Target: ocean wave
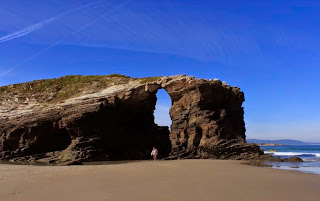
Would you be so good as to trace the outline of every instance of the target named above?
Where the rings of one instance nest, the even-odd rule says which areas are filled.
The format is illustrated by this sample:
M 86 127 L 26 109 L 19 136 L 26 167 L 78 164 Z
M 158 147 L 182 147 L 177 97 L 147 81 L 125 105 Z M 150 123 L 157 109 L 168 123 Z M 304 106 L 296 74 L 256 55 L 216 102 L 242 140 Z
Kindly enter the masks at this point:
M 320 162 L 320 158 L 304 158 L 303 161 L 308 162 Z
M 268 154 L 272 154 L 276 156 L 293 156 L 308 157 L 320 157 L 320 153 L 310 153 L 294 152 L 279 152 L 265 151 L 264 153 Z

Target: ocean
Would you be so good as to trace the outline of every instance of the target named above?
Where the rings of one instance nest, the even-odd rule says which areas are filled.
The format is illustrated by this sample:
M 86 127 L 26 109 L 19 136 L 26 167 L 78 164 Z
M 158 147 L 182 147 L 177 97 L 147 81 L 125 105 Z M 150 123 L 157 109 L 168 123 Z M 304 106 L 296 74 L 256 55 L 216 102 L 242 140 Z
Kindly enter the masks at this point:
M 286 158 L 294 156 L 297 156 L 301 158 L 304 162 L 299 163 L 277 162 L 268 162 L 268 164 L 273 165 L 273 168 L 282 169 L 294 170 L 309 173 L 320 174 L 320 145 L 301 145 L 299 146 L 261 146 L 261 147 L 264 151 L 266 154 L 270 154 L 274 156 L 278 156 L 282 158 Z

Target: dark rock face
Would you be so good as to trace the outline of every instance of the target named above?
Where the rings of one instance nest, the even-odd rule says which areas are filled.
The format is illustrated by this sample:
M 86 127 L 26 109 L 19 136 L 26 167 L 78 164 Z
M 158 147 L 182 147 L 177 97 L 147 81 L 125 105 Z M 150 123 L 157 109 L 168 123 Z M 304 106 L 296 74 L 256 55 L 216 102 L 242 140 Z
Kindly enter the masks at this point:
M 243 111 L 242 104 L 244 100 L 244 94 L 236 87 L 232 87 L 218 80 L 211 81 L 200 79 L 192 79 L 186 76 L 185 78 L 164 84 L 164 89 L 168 92 L 172 99 L 173 103 L 170 113 L 172 121 L 171 132 L 170 137 L 172 145 L 172 150 L 171 154 L 173 158 L 177 157 L 188 158 L 208 158 L 235 159 L 255 157 L 261 150 L 255 145 L 245 143 L 245 125 L 243 119 Z
M 256 145 L 245 143 L 245 125 L 243 119 L 243 111 L 242 104 L 245 98 L 239 88 L 230 86 L 218 80 L 207 80 L 184 76 L 170 76 L 154 81 L 142 83 L 134 79 L 125 84 L 114 85 L 93 93 L 84 93 L 60 103 L 49 104 L 44 107 L 32 94 L 28 97 L 19 102 L 19 94 L 12 95 L 0 94 L 0 129 L 0 159 L 20 161 L 24 160 L 64 164 L 75 164 L 82 161 L 107 160 L 149 159 L 152 146 L 157 146 L 161 158 L 175 159 L 180 158 L 209 158 L 232 159 L 248 159 L 256 157 L 264 153 Z M 172 106 L 170 110 L 170 115 L 172 120 L 171 133 L 167 127 L 160 127 L 155 124 L 153 113 L 156 103 L 156 93 L 159 88 L 165 88 L 172 100 Z

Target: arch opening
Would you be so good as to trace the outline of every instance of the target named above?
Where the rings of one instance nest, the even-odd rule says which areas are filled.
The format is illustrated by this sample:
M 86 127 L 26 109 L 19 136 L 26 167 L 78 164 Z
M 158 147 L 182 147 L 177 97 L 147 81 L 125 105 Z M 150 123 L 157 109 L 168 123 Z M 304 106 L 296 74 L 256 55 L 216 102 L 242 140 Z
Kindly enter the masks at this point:
M 168 93 L 163 89 L 159 89 L 156 94 L 157 98 L 157 100 L 154 113 L 155 123 L 159 126 L 166 126 L 170 129 L 172 122 L 170 115 L 170 109 L 172 105 L 172 101 Z

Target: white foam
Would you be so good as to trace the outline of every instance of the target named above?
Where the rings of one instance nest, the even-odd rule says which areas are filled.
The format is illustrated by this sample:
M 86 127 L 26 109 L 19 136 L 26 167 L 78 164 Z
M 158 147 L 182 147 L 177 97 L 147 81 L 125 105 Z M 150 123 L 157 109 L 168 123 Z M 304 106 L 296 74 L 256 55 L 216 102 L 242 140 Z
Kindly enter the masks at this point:
M 277 167 L 276 168 L 275 166 L 271 168 L 277 169 L 292 170 L 303 172 L 308 173 L 316 174 L 320 174 L 320 167 L 305 167 L 293 168 L 285 166 Z
M 268 154 L 272 154 L 278 156 L 294 156 L 309 155 L 313 155 L 317 157 L 320 157 L 320 153 L 315 153 L 299 152 L 279 152 L 265 151 L 264 153 Z
M 320 162 L 320 158 L 304 158 L 303 160 L 306 162 Z

